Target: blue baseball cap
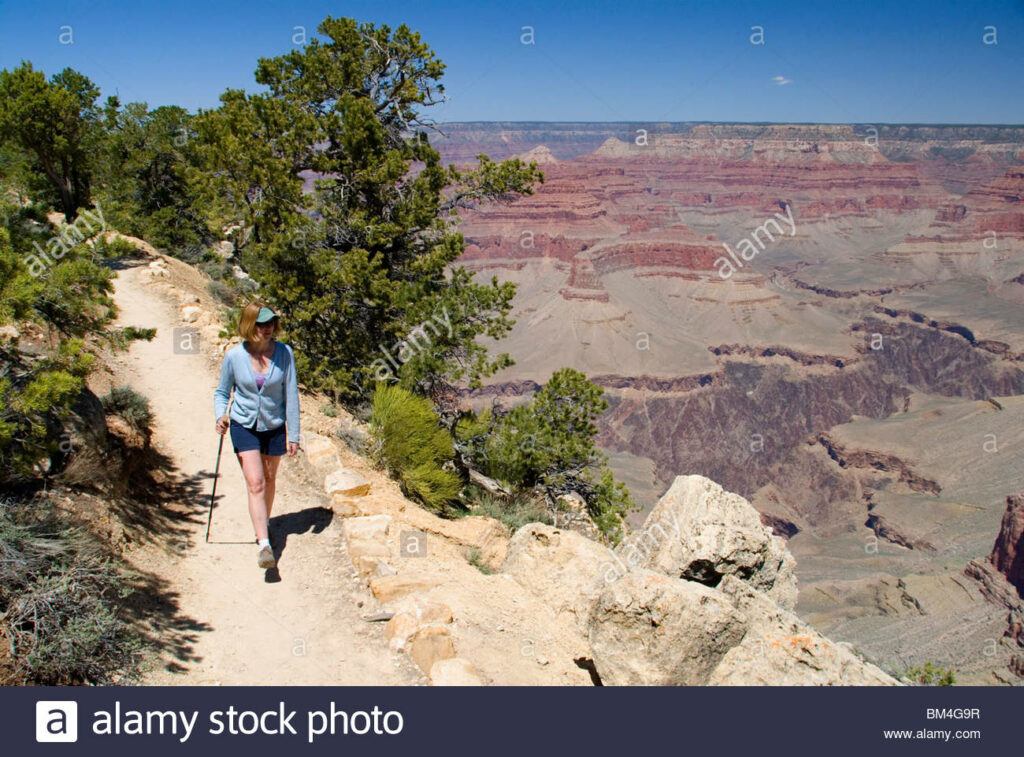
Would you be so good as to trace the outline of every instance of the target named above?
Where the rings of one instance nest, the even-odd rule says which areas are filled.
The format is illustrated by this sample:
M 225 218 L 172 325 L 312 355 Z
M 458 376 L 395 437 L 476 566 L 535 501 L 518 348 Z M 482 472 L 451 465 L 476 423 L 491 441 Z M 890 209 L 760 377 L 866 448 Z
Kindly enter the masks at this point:
M 272 321 L 278 317 L 274 311 L 268 307 L 261 307 L 261 308 L 256 318 L 255 323 L 260 324 L 265 324 Z

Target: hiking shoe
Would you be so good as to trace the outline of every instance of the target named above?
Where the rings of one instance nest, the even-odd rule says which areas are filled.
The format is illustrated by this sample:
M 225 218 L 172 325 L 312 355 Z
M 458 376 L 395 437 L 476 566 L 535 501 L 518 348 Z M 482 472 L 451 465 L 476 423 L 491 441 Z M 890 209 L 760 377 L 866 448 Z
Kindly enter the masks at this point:
M 259 550 L 257 561 L 259 569 L 270 569 L 276 567 L 276 560 L 270 547 L 264 546 Z

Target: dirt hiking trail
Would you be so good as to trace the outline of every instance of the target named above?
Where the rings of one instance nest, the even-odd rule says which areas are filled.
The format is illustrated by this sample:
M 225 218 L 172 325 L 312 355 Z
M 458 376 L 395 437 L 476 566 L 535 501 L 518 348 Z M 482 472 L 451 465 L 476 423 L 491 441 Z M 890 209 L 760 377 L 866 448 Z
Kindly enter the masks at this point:
M 120 269 L 115 282 L 115 298 L 120 311 L 117 325 L 157 328 L 153 341 L 135 341 L 128 352 L 116 355 L 112 369 L 120 381 L 149 398 L 154 417 L 153 444 L 177 466 L 176 475 L 201 481 L 202 501 L 176 503 L 189 516 L 189 535 L 183 542 L 142 547 L 131 554 L 132 563 L 165 579 L 183 615 L 195 621 L 186 642 L 164 651 L 143 679 L 146 684 L 299 685 L 389 685 L 422 683 L 422 676 L 406 657 L 388 649 L 381 624 L 363 619 L 374 612 L 372 598 L 358 581 L 346 553 L 338 521 L 299 458 L 282 460 L 270 529 L 280 564 L 275 571 L 259 570 L 243 479 L 229 439 L 225 439 L 210 544 L 203 542 L 218 439 L 213 429 L 212 393 L 218 378 L 205 350 L 190 354 L 175 352 L 175 330 L 183 327 L 177 304 L 153 290 L 144 264 Z

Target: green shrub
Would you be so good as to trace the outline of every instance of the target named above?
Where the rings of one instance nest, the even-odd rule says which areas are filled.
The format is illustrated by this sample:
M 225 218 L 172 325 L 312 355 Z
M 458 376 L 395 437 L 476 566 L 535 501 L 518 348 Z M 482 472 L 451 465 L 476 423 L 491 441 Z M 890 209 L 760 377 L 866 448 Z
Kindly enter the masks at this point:
M 397 477 L 406 493 L 434 510 L 442 510 L 458 497 L 462 482 L 455 473 L 442 467 L 453 459 L 454 449 L 450 435 L 439 424 L 439 417 L 428 400 L 399 387 L 379 384 L 373 396 L 370 427 L 374 441 L 373 456 Z
M 19 683 L 50 685 L 113 683 L 137 672 L 142 642 L 120 614 L 120 603 L 131 591 L 116 565 L 98 549 L 95 538 L 62 520 L 48 501 L 28 503 L 0 500 L 0 620 L 10 646 L 13 665 Z
M 494 494 L 481 490 L 471 493 L 470 510 L 472 514 L 495 518 L 503 523 L 513 532 L 517 530 L 528 523 L 538 522 L 548 524 L 553 522 L 543 497 L 532 492 L 514 491 L 508 495 Z
M 229 280 L 234 277 L 231 265 L 226 261 L 211 253 L 207 253 L 207 258 L 204 258 L 202 262 L 198 264 L 198 268 L 214 281 L 220 281 Z
M 108 237 L 101 235 L 97 237 L 93 246 L 95 253 L 101 258 L 108 260 L 115 260 L 133 257 L 139 254 L 139 249 L 129 241 L 121 237 Z
M 466 556 L 467 562 L 478 569 L 482 573 L 486 575 L 491 575 L 494 571 L 484 560 L 481 552 L 479 548 L 473 547 L 467 551 Z
M 151 341 L 156 335 L 158 329 L 130 326 L 117 329 L 110 329 L 107 333 L 107 337 L 111 345 L 114 349 L 123 350 L 128 349 L 133 341 Z
M 113 388 L 101 401 L 105 411 L 109 414 L 117 415 L 125 421 L 129 427 L 146 438 L 150 436 L 153 417 L 148 399 L 128 386 Z
M 192 244 L 174 248 L 174 255 L 175 257 L 193 266 L 199 266 L 208 260 L 208 250 L 204 245 L 196 244 Z
M 223 325 L 219 333 L 219 337 L 223 339 L 231 339 L 238 336 L 238 331 L 241 308 L 235 307 L 223 309 L 220 321 Z
M 28 323 L 33 330 L 43 329 L 50 339 L 27 353 L 20 350 L 17 341 L 0 343 L 0 484 L 39 476 L 47 471 L 46 461 L 57 452 L 71 408 L 95 359 L 86 346 L 87 338 L 110 339 L 104 329 L 113 316 L 113 303 L 110 297 L 113 272 L 98 263 L 96 252 L 86 243 L 75 244 L 63 257 L 43 262 L 37 254 L 39 249 L 49 245 L 56 230 L 40 222 L 37 208 L 10 205 L 0 199 L 0 325 L 11 325 L 23 332 Z
M 931 686 L 951 686 L 955 684 L 956 679 L 954 670 L 950 668 L 943 668 L 928 661 L 924 665 L 912 667 L 906 671 L 902 677 L 916 685 Z
M 486 412 L 479 416 L 462 419 L 456 426 L 455 433 L 461 449 L 474 466 L 519 492 L 540 488 L 551 498 L 572 491 L 579 493 L 587 503 L 588 512 L 601 532 L 612 541 L 620 540 L 625 514 L 635 506 L 626 487 L 614 479 L 605 457 L 596 446 L 597 420 L 607 407 L 602 390 L 576 369 L 564 368 L 553 374 L 548 382 L 529 403 L 515 407 L 503 415 Z

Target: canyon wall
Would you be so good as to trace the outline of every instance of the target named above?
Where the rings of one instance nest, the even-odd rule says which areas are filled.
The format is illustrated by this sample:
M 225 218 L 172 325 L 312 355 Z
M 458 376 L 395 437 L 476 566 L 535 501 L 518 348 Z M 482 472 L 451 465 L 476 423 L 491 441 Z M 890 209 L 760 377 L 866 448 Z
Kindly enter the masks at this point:
M 537 161 L 546 177 L 533 196 L 471 209 L 462 218 L 467 268 L 517 283 L 516 326 L 501 346 L 517 361 L 477 394 L 509 402 L 533 391 L 563 364 L 583 370 L 605 388 L 611 406 L 602 420 L 600 442 L 643 506 L 635 527 L 677 474 L 701 474 L 748 498 L 799 559 L 800 614 L 827 634 L 855 643 L 896 668 L 929 660 L 954 667 L 967 682 L 1010 682 L 1023 668 L 1005 636 L 1007 604 L 991 600 L 993 584 L 1015 573 L 964 573 L 977 560 L 987 562 L 1009 492 L 1019 491 L 1024 456 L 1024 191 L 1024 127 L 737 124 L 504 124 L 445 124 L 439 145 L 447 161 L 466 162 L 478 152 Z M 998 654 L 985 652 L 995 638 Z

